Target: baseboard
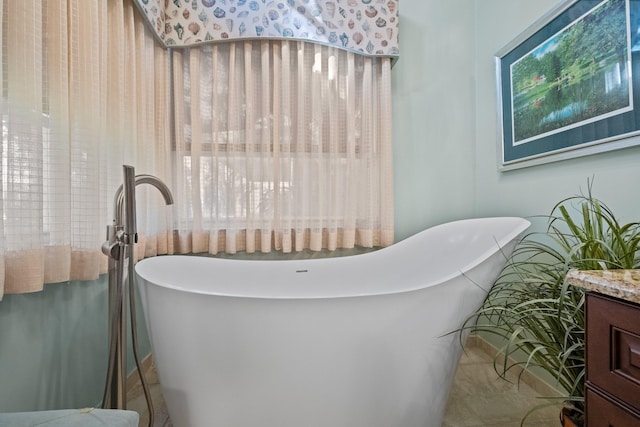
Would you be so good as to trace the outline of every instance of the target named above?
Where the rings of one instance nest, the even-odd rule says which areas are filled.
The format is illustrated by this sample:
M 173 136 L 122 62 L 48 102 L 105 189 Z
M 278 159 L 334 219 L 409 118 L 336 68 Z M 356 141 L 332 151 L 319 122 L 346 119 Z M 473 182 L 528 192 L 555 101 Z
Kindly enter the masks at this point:
M 532 389 L 541 396 L 561 396 L 566 394 L 550 384 L 539 376 L 529 371 L 524 371 L 520 377 L 520 381 L 521 381 Z M 494 360 L 502 354 L 500 350 L 481 336 L 474 335 L 470 335 L 466 341 L 465 346 L 472 347 L 477 347 L 493 358 Z M 515 378 L 522 372 L 522 368 L 518 366 L 513 368 L 513 374 Z M 509 362 L 512 363 L 516 361 L 509 357 Z

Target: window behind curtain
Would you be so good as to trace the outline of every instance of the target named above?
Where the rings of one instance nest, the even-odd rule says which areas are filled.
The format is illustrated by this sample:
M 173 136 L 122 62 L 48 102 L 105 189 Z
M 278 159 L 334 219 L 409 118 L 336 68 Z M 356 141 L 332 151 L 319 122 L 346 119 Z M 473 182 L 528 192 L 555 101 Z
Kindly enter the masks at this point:
M 90 0 L 0 0 L 0 22 L 2 38 L 0 44 L 0 118 L 1 122 L 0 163 L 0 294 L 40 291 L 45 283 L 93 279 L 106 270 L 106 259 L 99 248 L 105 239 L 105 228 L 113 219 L 113 195 L 122 181 L 122 164 L 133 164 L 140 173 L 165 174 L 164 154 L 168 153 L 168 134 L 165 130 L 168 105 L 167 52 L 158 46 L 130 1 Z M 146 237 L 142 254 L 152 254 L 169 251 L 169 247 L 161 200 L 151 199 L 142 190 L 138 199 L 140 232 Z M 152 204 L 155 216 L 145 215 L 146 200 Z
M 176 131 L 174 153 L 179 214 L 177 252 L 257 251 L 268 252 L 274 249 L 290 252 L 309 248 L 313 250 L 390 245 L 393 240 L 391 133 L 390 59 L 364 57 L 340 49 L 298 41 L 241 41 L 173 51 L 173 87 Z

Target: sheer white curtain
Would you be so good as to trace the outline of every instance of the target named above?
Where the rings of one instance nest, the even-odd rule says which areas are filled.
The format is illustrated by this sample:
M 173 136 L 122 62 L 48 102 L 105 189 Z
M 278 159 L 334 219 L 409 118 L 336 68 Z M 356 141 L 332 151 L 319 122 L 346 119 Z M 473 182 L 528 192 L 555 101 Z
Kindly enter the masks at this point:
M 139 172 L 160 174 L 167 163 L 168 141 L 167 52 L 158 46 L 130 1 L 84 0 L 0 0 L 1 30 L 0 57 L 1 111 L 2 137 L 0 147 L 1 160 L 0 241 L 0 294 L 40 291 L 45 283 L 96 278 L 105 269 L 106 259 L 99 250 L 105 238 L 105 227 L 113 218 L 112 206 L 113 194 L 122 181 L 122 164 L 133 164 Z M 147 237 L 143 249 L 146 254 L 169 250 L 167 220 L 160 214 L 153 217 L 142 215 L 140 229 Z M 145 195 L 140 198 L 161 206 L 161 202 Z
M 105 226 L 113 220 L 113 194 L 122 181 L 122 164 L 134 165 L 138 173 L 155 174 L 171 187 L 177 202 L 172 211 L 153 188 L 137 187 L 138 227 L 141 236 L 137 258 L 163 253 L 260 251 L 313 249 L 389 245 L 393 240 L 393 204 L 392 195 L 390 59 L 368 58 L 327 46 L 295 41 L 238 41 L 169 52 L 157 43 L 130 0 L 0 0 L 0 90 L 0 117 L 2 128 L 0 144 L 0 294 L 41 291 L 44 283 L 93 279 L 106 270 L 106 258 L 99 250 L 105 239 Z
M 393 243 L 393 222 L 390 59 L 368 58 L 335 48 L 298 41 L 238 41 L 173 51 L 172 57 L 175 126 L 174 169 L 178 211 L 176 252 L 268 252 L 275 248 L 284 252 L 341 248 L 383 246 Z

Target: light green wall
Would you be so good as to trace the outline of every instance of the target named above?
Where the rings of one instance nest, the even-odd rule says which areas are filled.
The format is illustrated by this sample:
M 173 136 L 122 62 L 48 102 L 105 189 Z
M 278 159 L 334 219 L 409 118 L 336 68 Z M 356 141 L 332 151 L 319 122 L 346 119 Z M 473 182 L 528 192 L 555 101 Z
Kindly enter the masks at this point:
M 400 43 L 401 55 L 392 72 L 394 96 L 394 136 L 396 240 L 400 240 L 430 226 L 454 219 L 477 216 L 509 215 L 530 216 L 548 213 L 557 201 L 586 189 L 587 179 L 594 179 L 593 194 L 610 206 L 622 221 L 640 220 L 640 198 L 636 189 L 636 182 L 640 181 L 640 146 L 501 173 L 497 168 L 497 148 L 498 134 L 494 55 L 526 29 L 563 1 L 559 0 L 404 0 L 400 3 L 401 33 Z M 543 223 L 534 221 L 534 227 L 543 227 Z
M 469 216 L 473 210 L 475 146 L 474 111 L 474 17 L 473 2 L 469 0 L 403 0 L 399 3 L 400 21 L 400 58 L 392 70 L 393 100 L 395 207 L 396 240 L 400 240 L 432 225 Z
M 499 132 L 497 118 L 494 55 L 526 29 L 562 2 L 555 0 L 482 0 L 475 2 L 476 15 L 475 41 L 476 57 L 474 73 L 476 77 L 475 138 L 476 150 L 474 184 L 474 209 L 474 216 L 513 215 L 526 217 L 549 214 L 555 203 L 564 198 L 587 191 L 587 180 L 593 179 L 593 195 L 607 204 L 621 222 L 640 221 L 640 201 L 636 184 L 640 181 L 640 146 L 504 172 L 497 171 L 497 144 Z M 544 219 L 532 219 L 532 230 L 544 231 L 546 224 Z M 553 385 L 554 381 L 543 372 L 537 372 Z M 494 336 L 485 336 L 490 341 L 499 344 Z M 500 25 L 496 25 L 498 15 Z
M 95 281 L 75 281 L 45 285 L 44 291 L 27 294 L 5 295 L 0 304 L 0 412 L 13 412 L 90 407 L 98 406 L 102 399 L 106 377 L 108 345 L 107 309 L 108 305 L 107 276 L 103 275 Z M 145 355 L 151 352 L 140 303 L 135 304 L 139 315 L 138 332 L 140 354 Z M 135 365 L 131 343 L 127 347 L 129 371 L 133 371 Z
M 100 402 L 106 371 L 107 324 L 106 319 L 107 301 L 105 280 L 74 282 L 46 285 L 44 291 L 30 294 L 6 295 L 0 305 L 0 412 L 72 408 L 93 406 Z
M 593 193 L 613 209 L 620 221 L 627 222 L 640 220 L 640 199 L 637 188 L 640 177 L 640 146 L 507 172 L 497 172 L 496 167 L 497 161 L 496 148 L 497 134 L 495 80 L 493 55 L 539 18 L 560 3 L 556 0 L 483 0 L 476 2 L 476 55 L 475 74 L 477 81 L 476 87 L 475 128 L 476 150 L 475 171 L 475 215 L 482 216 L 507 214 L 525 216 L 548 213 L 554 204 L 562 198 L 576 194 L 587 188 L 587 179 L 594 178 Z

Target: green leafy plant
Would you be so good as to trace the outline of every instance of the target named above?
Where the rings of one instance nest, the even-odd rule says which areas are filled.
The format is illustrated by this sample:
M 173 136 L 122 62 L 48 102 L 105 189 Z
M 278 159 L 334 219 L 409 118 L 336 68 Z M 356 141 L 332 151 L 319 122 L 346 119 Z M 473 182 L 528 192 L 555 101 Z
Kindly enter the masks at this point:
M 588 183 L 588 193 L 566 198 L 555 205 L 547 219 L 546 232 L 534 232 L 524 236 L 510 257 L 507 265 L 489 292 L 482 306 L 463 326 L 463 330 L 469 329 L 473 332 L 497 335 L 504 344 L 494 363 L 497 374 L 506 379 L 507 373 L 519 371 L 518 382 L 527 370 L 543 370 L 554 378 L 566 395 L 544 397 L 547 403 L 538 406 L 524 416 L 522 424 L 533 411 L 542 407 L 563 403 L 579 426 L 584 413 L 584 387 L 585 373 L 584 350 L 584 291 L 566 283 L 565 276 L 572 269 L 585 270 L 632 269 L 640 267 L 640 224 L 636 222 L 621 224 L 610 209 L 591 194 L 591 183 Z

